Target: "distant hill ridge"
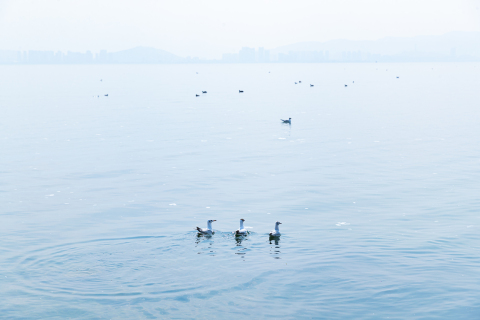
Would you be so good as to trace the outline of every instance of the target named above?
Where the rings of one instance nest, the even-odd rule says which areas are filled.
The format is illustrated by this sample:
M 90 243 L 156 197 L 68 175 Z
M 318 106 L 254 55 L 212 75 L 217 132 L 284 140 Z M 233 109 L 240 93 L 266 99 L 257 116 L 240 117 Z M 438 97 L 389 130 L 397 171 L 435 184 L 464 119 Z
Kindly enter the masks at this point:
M 170 63 L 179 62 L 184 59 L 164 50 L 148 47 L 144 47 L 140 46 L 134 48 L 121 51 L 113 52 L 111 54 L 111 58 L 112 62 L 121 63 Z
M 274 54 L 286 54 L 290 52 L 299 52 L 328 51 L 331 53 L 347 51 L 356 51 L 369 52 L 374 54 L 389 55 L 394 55 L 409 52 L 415 52 L 444 54 L 466 55 L 474 57 L 480 57 L 480 32 L 462 32 L 456 31 L 436 36 L 418 36 L 405 38 L 399 37 L 388 37 L 377 40 L 356 41 L 354 40 L 332 40 L 324 42 L 301 42 L 283 46 L 270 50 Z
M 224 54 L 221 60 L 212 60 L 187 57 L 181 57 L 167 51 L 150 47 L 139 46 L 131 49 L 113 52 L 108 52 L 104 50 L 94 54 L 90 51 L 82 52 L 41 51 L 35 50 L 22 51 L 16 50 L 0 50 L 0 64 L 109 64 L 113 63 L 124 64 L 154 64 L 177 63 L 223 63 L 310 62 L 387 62 L 480 61 L 480 32 L 465 32 L 457 31 L 435 36 L 395 37 L 386 37 L 381 39 L 357 41 L 353 40 L 332 40 L 324 42 L 301 42 L 282 46 L 271 50 L 257 49 L 244 47 L 237 53 Z

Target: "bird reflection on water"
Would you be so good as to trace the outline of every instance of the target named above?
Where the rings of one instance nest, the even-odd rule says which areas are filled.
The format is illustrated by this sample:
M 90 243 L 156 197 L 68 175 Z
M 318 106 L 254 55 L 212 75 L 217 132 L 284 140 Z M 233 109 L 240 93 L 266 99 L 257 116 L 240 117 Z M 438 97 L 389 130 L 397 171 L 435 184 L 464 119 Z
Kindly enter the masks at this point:
M 273 236 L 269 236 L 269 244 L 273 245 L 270 249 L 270 254 L 275 255 L 274 258 L 275 259 L 281 259 L 280 256 L 277 256 L 281 254 L 280 247 L 279 243 L 281 238 Z M 273 244 L 272 242 L 273 240 Z
M 199 245 L 203 244 L 203 243 L 207 244 L 206 247 L 200 245 L 200 251 L 196 253 L 198 254 L 207 254 L 213 256 L 215 256 L 216 251 L 213 248 L 214 243 L 212 235 L 197 233 L 196 236 L 195 243 L 195 247 L 199 247 Z
M 207 239 L 211 239 L 212 237 L 212 235 L 208 234 L 204 234 L 198 233 L 197 232 L 196 237 L 195 243 L 197 244 L 201 242 L 202 240 Z
M 241 246 L 243 241 L 246 240 L 246 236 L 244 235 L 236 235 L 235 238 L 235 240 L 237 244 L 237 246 Z
M 249 249 L 243 244 L 242 244 L 243 242 L 248 240 L 246 236 L 247 235 L 237 235 L 234 237 L 236 244 L 236 250 L 235 254 L 239 256 L 243 259 L 245 259 L 247 251 L 249 251 Z

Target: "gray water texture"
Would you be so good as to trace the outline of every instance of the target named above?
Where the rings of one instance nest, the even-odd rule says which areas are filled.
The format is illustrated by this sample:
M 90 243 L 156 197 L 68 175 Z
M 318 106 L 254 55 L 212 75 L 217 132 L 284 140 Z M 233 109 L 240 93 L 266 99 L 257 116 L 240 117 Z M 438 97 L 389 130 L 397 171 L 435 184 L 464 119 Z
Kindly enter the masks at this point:
M 363 64 L 259 64 L 16 66 L 0 66 L 0 319 L 271 319 L 480 319 L 479 197 L 480 173 L 480 63 L 367 63 Z M 206 227 L 207 219 L 216 219 L 213 237 L 197 237 L 195 226 Z M 231 235 L 243 217 L 250 234 L 241 240 Z M 280 239 L 268 239 L 276 221 L 282 221 Z M 292 124 L 282 124 L 280 120 L 292 117 Z

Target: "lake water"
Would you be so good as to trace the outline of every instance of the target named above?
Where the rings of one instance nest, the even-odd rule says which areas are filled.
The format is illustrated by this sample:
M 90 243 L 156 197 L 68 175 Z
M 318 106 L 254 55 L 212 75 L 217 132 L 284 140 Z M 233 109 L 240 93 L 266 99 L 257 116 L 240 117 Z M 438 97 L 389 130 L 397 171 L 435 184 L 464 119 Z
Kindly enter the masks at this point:
M 480 63 L 375 64 L 111 65 L 97 66 L 0 66 L 0 200 L 0 317 L 11 319 L 238 319 L 242 318 L 333 319 L 480 319 L 480 220 Z M 216 219 L 213 238 L 197 237 L 195 226 L 206 227 L 207 219 Z M 231 232 L 238 228 L 240 217 L 251 232 L 245 239 L 235 239 Z M 277 220 L 282 222 L 280 240 L 271 242 L 268 235 Z M 279 121 L 291 117 L 291 126 Z

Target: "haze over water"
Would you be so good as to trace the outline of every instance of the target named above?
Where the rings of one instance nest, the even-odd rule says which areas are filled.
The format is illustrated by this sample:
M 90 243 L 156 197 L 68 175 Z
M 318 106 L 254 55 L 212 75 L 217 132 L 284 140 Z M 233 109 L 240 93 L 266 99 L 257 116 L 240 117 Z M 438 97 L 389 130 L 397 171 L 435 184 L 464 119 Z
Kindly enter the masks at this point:
M 218 318 L 376 319 L 477 318 L 480 312 L 478 213 L 480 138 L 478 108 L 480 63 L 446 63 L 374 64 L 131 65 L 61 66 L 0 66 L 1 143 L 0 223 L 0 314 L 9 319 L 73 318 L 86 319 Z M 215 236 L 197 238 L 194 226 L 206 227 L 207 219 L 214 219 Z M 231 235 L 243 217 L 251 232 L 242 242 Z M 268 235 L 277 220 L 282 222 L 280 241 L 269 241 Z M 291 126 L 279 121 L 292 117 Z

